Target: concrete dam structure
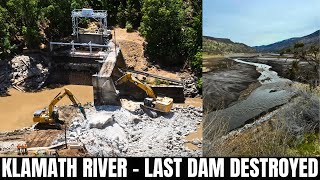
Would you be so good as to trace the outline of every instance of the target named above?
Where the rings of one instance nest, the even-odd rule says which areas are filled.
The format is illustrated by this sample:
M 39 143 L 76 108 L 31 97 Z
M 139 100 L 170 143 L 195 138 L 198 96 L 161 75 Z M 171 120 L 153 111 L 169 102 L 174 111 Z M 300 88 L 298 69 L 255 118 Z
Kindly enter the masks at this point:
M 111 31 L 107 29 L 107 12 L 102 10 L 83 9 L 81 10 L 73 10 L 71 15 L 73 27 L 72 40 L 71 42 L 50 42 L 51 66 L 51 71 L 49 81 L 48 83 L 57 84 L 71 84 L 92 85 L 94 94 L 94 105 L 120 105 L 119 97 L 124 96 L 128 96 L 136 100 L 142 100 L 147 95 L 144 91 L 132 84 L 128 83 L 117 86 L 113 83 L 124 74 L 121 71 L 126 71 L 128 70 L 121 52 L 121 48 L 111 41 L 112 37 Z M 181 82 L 172 80 L 175 85 L 155 86 L 151 86 L 155 93 L 159 96 L 167 96 L 173 98 L 175 102 L 184 102 L 183 87 Z M 97 29 L 93 30 L 87 30 L 78 26 L 80 18 L 91 18 L 98 21 Z M 146 75 L 157 78 L 162 78 L 155 75 L 147 74 Z M 169 81 L 171 79 L 163 78 Z

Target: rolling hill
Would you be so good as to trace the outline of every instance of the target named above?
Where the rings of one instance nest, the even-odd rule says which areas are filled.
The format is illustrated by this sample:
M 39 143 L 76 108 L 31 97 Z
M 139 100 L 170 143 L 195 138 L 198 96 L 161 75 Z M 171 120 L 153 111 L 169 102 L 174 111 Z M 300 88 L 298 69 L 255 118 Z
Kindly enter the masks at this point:
M 203 36 L 203 52 L 206 52 L 212 54 L 219 54 L 238 53 L 245 53 L 254 52 L 257 51 L 253 48 L 242 43 L 238 43 L 234 42 L 229 39 L 225 38 L 218 38 L 207 36 Z
M 257 46 L 253 47 L 259 52 L 278 52 L 284 49 L 290 48 L 294 46 L 295 43 L 300 42 L 304 43 L 305 45 L 305 47 L 309 47 L 312 45 L 319 45 L 320 39 L 320 30 L 318 30 L 313 33 L 302 37 L 297 37 L 288 39 L 271 44 L 267 45 Z

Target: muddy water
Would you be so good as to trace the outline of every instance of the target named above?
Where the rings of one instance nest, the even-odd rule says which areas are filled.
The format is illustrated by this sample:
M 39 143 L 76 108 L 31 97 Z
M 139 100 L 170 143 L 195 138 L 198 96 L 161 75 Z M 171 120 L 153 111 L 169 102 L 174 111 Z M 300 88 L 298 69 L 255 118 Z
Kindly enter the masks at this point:
M 184 103 L 174 103 L 174 106 L 180 106 L 187 107 L 189 105 L 196 107 L 202 107 L 203 103 L 203 99 L 198 97 L 192 98 L 190 98 L 186 97 Z
M 34 124 L 32 119 L 33 117 L 33 112 L 38 109 L 42 109 L 48 106 L 51 100 L 60 92 L 64 92 L 64 88 L 70 89 L 72 93 L 76 96 L 81 103 L 84 104 L 87 102 L 93 102 L 93 90 L 92 86 L 76 85 L 68 85 L 53 89 L 45 89 L 39 92 L 35 93 L 24 93 L 11 88 L 8 93 L 12 96 L 0 97 L 0 131 L 10 131 L 16 129 L 30 126 Z M 71 101 L 66 96 L 56 105 L 70 105 Z
M 194 140 L 198 140 L 202 141 L 203 133 L 203 123 L 199 124 L 196 131 L 191 133 L 187 136 L 186 136 L 185 140 L 189 142 L 184 145 L 186 146 L 184 147 L 186 147 L 191 150 L 195 150 L 200 149 L 198 146 L 191 143 L 190 142 L 192 142 Z
M 271 66 L 263 64 L 257 63 L 253 63 L 235 59 L 236 63 L 237 62 L 249 64 L 257 67 L 257 71 L 261 73 L 260 77 L 258 79 L 262 85 L 258 88 L 253 91 L 247 98 L 243 100 L 238 102 L 227 108 L 222 110 L 211 112 L 207 117 L 219 117 L 223 119 L 229 123 L 229 130 L 235 129 L 244 125 L 248 121 L 273 108 L 286 103 L 295 94 L 291 87 L 292 82 L 288 79 L 282 78 L 279 77 L 276 72 L 270 70 Z
M 201 122 L 197 127 L 197 130 L 193 132 L 192 132 L 188 135 L 185 138 L 186 141 L 190 141 L 187 143 L 185 143 L 185 147 L 191 150 L 196 150 L 200 149 L 199 147 L 189 142 L 192 142 L 194 140 L 200 140 L 201 142 L 203 135 L 202 137 L 203 127 Z M 173 105 L 185 106 L 183 107 L 185 107 L 190 105 L 198 108 L 203 106 L 203 99 L 201 98 L 186 98 L 184 103 L 177 103 Z

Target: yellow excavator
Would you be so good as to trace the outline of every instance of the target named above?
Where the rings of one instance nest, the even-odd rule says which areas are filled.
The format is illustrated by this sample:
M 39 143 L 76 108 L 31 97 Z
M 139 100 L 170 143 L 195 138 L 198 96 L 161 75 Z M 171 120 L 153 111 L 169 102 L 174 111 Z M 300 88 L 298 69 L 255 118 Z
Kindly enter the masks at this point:
M 50 128 L 55 127 L 53 128 L 61 129 L 61 124 L 64 124 L 64 121 L 60 120 L 58 111 L 54 109 L 54 107 L 61 99 L 67 95 L 72 102 L 74 106 L 79 108 L 85 119 L 86 119 L 86 115 L 84 109 L 79 101 L 77 103 L 76 98 L 69 89 L 65 88 L 63 93 L 60 92 L 50 103 L 47 111 L 44 109 L 38 110 L 34 112 L 33 117 L 33 122 L 35 122 L 45 127 Z
M 131 82 L 140 88 L 145 91 L 148 97 L 144 99 L 144 103 L 142 106 L 142 107 L 156 111 L 161 112 L 166 112 L 164 113 L 170 112 L 171 109 L 173 105 L 173 99 L 169 97 L 157 97 L 151 87 L 145 84 L 144 84 L 140 81 L 137 78 L 133 77 L 131 73 L 125 73 L 123 76 L 118 79 L 115 83 L 118 85 L 128 81 Z

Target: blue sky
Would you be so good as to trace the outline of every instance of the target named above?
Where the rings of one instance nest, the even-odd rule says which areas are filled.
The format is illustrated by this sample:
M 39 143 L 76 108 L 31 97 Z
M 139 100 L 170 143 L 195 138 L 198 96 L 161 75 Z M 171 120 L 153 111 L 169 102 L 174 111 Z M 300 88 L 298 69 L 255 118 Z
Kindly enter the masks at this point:
M 298 37 L 310 34 L 320 29 L 320 0 L 203 0 L 203 35 L 224 38 L 228 38 L 235 42 L 239 42 L 244 43 L 250 46 L 265 45 L 293 37 Z

